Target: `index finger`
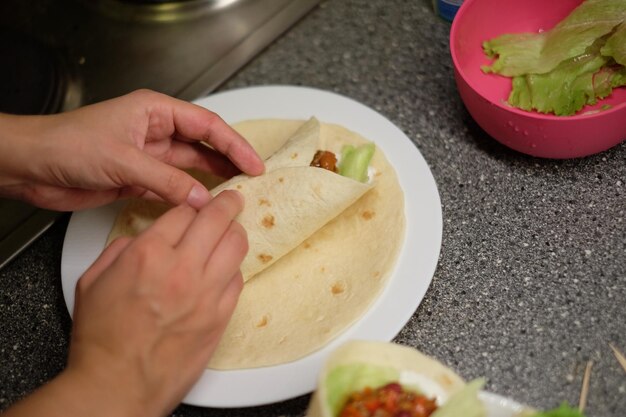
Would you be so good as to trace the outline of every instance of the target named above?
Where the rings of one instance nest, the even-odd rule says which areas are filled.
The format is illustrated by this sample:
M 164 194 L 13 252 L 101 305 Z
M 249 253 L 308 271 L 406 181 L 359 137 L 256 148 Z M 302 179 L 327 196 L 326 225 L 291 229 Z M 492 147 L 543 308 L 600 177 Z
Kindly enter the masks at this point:
M 157 237 L 165 241 L 170 246 L 174 247 L 178 245 L 188 228 L 193 221 L 197 214 L 196 210 L 186 204 L 182 204 L 172 208 L 157 218 L 155 222 L 143 232 L 140 235 L 138 239 Z
M 203 141 L 211 145 L 214 149 L 228 157 L 241 171 L 251 175 L 261 175 L 264 170 L 263 162 L 256 152 L 246 140 L 215 113 L 198 105 L 182 101 L 176 100 L 177 102 L 173 109 L 174 124 L 177 132 L 184 139 L 188 140 Z

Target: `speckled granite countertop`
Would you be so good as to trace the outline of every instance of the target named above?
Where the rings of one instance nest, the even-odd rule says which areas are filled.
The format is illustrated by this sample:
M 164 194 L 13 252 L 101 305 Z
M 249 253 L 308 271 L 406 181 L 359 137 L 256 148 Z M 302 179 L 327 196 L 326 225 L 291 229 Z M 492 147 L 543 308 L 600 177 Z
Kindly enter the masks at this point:
M 439 265 L 426 298 L 395 341 L 417 347 L 449 364 L 466 378 L 487 377 L 489 390 L 537 407 L 552 407 L 565 400 L 577 405 L 585 362 L 594 361 L 588 403 L 588 416 L 626 416 L 626 376 L 609 349 L 609 341 L 626 352 L 626 143 L 602 154 L 578 160 L 560 161 L 539 160 L 510 151 L 489 138 L 470 118 L 456 92 L 448 49 L 449 24 L 433 16 L 429 0 L 400 1 L 328 0 L 312 12 L 226 84 L 221 90 L 260 84 L 286 84 L 311 86 L 347 95 L 379 111 L 405 132 L 415 143 L 431 167 L 441 195 L 444 222 L 443 241 Z M 63 300 L 60 282 L 61 249 L 68 218 L 63 219 L 0 273 L 0 410 L 37 387 L 64 368 L 71 322 Z M 282 403 L 249 409 L 224 410 L 179 406 L 174 416 L 303 416 L 308 395 Z

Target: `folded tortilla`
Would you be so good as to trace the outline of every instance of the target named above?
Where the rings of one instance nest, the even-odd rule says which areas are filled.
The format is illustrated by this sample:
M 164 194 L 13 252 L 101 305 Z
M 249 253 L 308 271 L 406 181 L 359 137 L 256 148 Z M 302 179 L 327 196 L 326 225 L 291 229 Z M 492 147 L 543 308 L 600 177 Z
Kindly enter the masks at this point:
M 225 190 L 237 190 L 243 194 L 246 202 L 245 208 L 236 219 L 247 231 L 250 249 L 240 268 L 245 282 L 274 263 L 351 205 L 373 186 L 374 182 L 362 183 L 327 170 L 309 166 L 316 152 L 320 147 L 320 122 L 313 117 L 295 132 L 287 142 L 265 161 L 266 172 L 261 176 L 253 177 L 244 174 L 236 176 L 212 189 L 211 194 L 216 195 Z M 155 218 L 163 212 L 163 207 L 140 203 L 129 207 L 118 217 L 111 234 L 109 240 L 121 235 L 136 235 L 152 223 Z
M 412 348 L 392 343 L 369 341 L 350 341 L 341 346 L 329 356 L 318 378 L 318 387 L 311 399 L 307 417 L 337 417 L 351 393 L 363 391 L 366 387 L 376 389 L 390 383 L 399 383 L 406 389 L 414 391 L 435 399 L 440 407 L 466 387 L 465 382 L 452 370 L 433 358 L 427 356 Z M 442 413 L 438 409 L 433 415 L 446 414 L 469 416 L 484 416 L 484 409 L 474 394 L 474 398 L 463 398 L 463 403 L 455 407 L 456 411 L 452 410 Z
M 283 224 L 280 216 L 291 214 L 294 222 L 319 214 L 319 210 L 308 210 L 305 215 L 295 216 L 296 210 L 333 202 L 338 214 L 324 225 L 325 219 L 315 221 L 322 225 L 294 248 L 264 268 L 245 284 L 232 318 L 208 366 L 214 369 L 239 369 L 275 365 L 299 359 L 324 346 L 361 318 L 383 290 L 392 271 L 404 239 L 405 219 L 403 194 L 394 170 L 378 147 L 369 166 L 375 186 L 358 183 L 322 169 L 308 166 L 315 150 L 324 149 L 340 154 L 344 145 L 359 145 L 369 142 L 356 133 L 340 126 L 311 121 L 267 119 L 242 122 L 232 126 L 249 141 L 266 162 L 266 174 L 252 179 L 246 176 L 235 177 L 217 189 L 240 186 L 243 193 L 254 188 L 265 194 L 246 195 L 246 209 L 254 209 L 251 225 L 247 225 L 253 261 L 270 248 L 254 249 L 252 239 L 261 244 L 268 229 L 262 223 L 265 215 L 273 213 L 275 225 Z M 110 239 L 122 234 L 135 234 L 149 225 L 168 206 L 137 200 L 129 204 L 119 215 Z M 221 181 L 214 177 L 195 174 L 210 189 Z M 287 190 L 280 182 L 280 178 L 287 180 L 287 175 L 301 175 Z M 289 209 L 287 214 L 268 211 L 278 209 L 283 204 Z M 300 140 L 306 143 L 295 152 L 291 147 Z M 292 227 L 289 232 L 278 234 L 276 238 L 300 231 Z M 315 137 L 315 147 L 308 144 Z

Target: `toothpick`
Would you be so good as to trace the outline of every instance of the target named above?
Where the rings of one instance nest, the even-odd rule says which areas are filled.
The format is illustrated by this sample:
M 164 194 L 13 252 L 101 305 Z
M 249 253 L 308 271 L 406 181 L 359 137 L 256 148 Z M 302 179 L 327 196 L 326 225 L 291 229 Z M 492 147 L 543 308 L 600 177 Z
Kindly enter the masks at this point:
M 581 392 L 579 401 L 579 405 L 578 407 L 581 413 L 583 412 L 586 405 L 589 386 L 590 374 L 591 376 L 592 361 L 588 361 L 585 370 Z
M 613 351 L 614 354 L 616 358 L 624 370 L 626 371 L 626 357 L 611 343 L 609 343 L 609 345 Z

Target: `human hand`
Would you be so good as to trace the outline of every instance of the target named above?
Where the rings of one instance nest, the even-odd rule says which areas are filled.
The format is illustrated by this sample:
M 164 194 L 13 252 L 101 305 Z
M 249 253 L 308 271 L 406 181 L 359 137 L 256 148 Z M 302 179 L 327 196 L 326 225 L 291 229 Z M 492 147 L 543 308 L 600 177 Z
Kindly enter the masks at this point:
M 132 196 L 164 200 L 176 205 L 185 202 L 195 208 L 201 208 L 210 198 L 208 191 L 196 180 L 178 168 L 195 168 L 229 178 L 241 170 L 253 176 L 263 173 L 263 163 L 247 142 L 215 114 L 201 107 L 151 91 L 141 90 L 124 96 L 58 115 L 42 116 L 18 116 L 0 115 L 0 124 L 3 128 L 0 134 L 0 195 L 22 199 L 40 207 L 63 211 L 87 208 L 102 205 L 120 198 Z M 213 148 L 202 145 L 201 140 Z
M 77 283 L 72 337 L 66 376 L 75 380 L 89 399 L 96 392 L 109 397 L 105 402 L 127 405 L 130 415 L 164 415 L 178 404 L 205 368 L 231 316 L 243 284 L 239 266 L 247 251 L 247 237 L 242 227 L 233 220 L 243 207 L 241 195 L 234 191 L 223 191 L 198 212 L 185 204 L 171 209 L 134 240 L 123 238 L 114 241 Z

